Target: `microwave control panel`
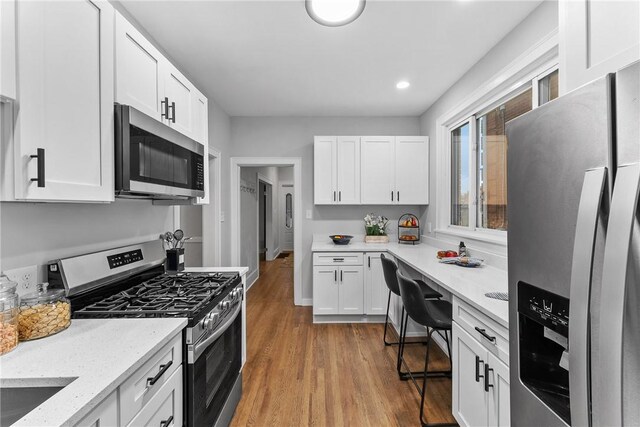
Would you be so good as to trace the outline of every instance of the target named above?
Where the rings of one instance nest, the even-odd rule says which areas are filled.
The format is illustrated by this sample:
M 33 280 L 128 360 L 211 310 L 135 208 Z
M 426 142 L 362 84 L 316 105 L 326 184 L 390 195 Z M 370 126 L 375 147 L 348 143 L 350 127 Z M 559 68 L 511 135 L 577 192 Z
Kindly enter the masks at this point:
M 138 250 L 135 250 L 118 254 L 106 256 L 108 261 L 110 269 L 121 267 L 144 259 L 142 252 L 139 248 Z

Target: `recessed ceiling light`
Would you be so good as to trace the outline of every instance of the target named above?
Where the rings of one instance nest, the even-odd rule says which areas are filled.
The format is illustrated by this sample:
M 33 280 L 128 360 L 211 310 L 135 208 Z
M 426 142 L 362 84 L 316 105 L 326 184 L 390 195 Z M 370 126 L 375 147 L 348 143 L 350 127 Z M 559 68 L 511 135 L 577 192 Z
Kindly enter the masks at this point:
M 364 9 L 366 0 L 306 0 L 305 3 L 307 12 L 312 19 L 322 25 L 335 27 L 345 25 L 351 23 L 360 16 Z
M 409 87 L 410 85 L 410 83 L 406 81 L 401 81 L 397 83 L 396 86 L 399 89 L 405 89 Z

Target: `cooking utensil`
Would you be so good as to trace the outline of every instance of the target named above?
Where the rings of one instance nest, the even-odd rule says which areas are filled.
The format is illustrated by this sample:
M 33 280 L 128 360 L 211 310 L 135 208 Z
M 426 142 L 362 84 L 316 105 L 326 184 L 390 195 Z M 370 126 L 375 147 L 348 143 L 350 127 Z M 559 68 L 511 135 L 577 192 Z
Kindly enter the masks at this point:
M 174 248 L 176 248 L 180 241 L 184 238 L 184 234 L 183 230 L 179 229 L 178 229 L 173 233 L 174 243 Z
M 179 243 L 178 249 L 183 248 L 185 242 L 189 240 L 193 239 L 193 237 L 186 237 L 188 238 L 183 238 Z
M 173 239 L 173 233 L 172 233 L 168 231 L 164 235 L 164 239 L 170 250 L 172 245 Z

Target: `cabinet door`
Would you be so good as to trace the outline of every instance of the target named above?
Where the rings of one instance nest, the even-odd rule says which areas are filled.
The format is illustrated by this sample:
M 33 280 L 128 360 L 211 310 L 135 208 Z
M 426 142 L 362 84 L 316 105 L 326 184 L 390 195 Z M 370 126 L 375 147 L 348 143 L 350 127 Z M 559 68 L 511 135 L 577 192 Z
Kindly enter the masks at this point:
M 15 141 L 16 146 L 15 181 L 16 199 L 51 201 L 91 201 L 108 202 L 114 199 L 113 159 L 114 45 L 114 9 L 108 2 L 70 1 L 66 2 L 17 2 L 16 7 L 17 60 L 19 102 L 16 122 Z M 44 188 L 31 179 L 38 177 L 38 162 L 44 167 Z M 34 159 L 39 149 L 44 149 L 44 158 Z
M 162 103 L 164 87 L 164 77 L 166 61 L 159 51 L 130 23 L 120 14 L 116 12 L 116 73 L 115 98 L 116 102 L 131 106 L 160 121 L 165 108 Z
M 196 140 L 204 145 L 204 186 L 205 196 L 202 198 L 197 198 L 196 204 L 202 205 L 205 204 L 209 204 L 210 200 L 209 163 L 208 122 L 208 101 L 206 97 L 200 93 L 196 91 L 196 95 L 194 98 L 194 136 Z
M 117 391 L 114 391 L 87 415 L 80 421 L 76 425 L 76 427 L 91 427 L 114 426 L 118 425 L 118 410 Z
M 403 205 L 425 205 L 429 203 L 429 150 L 428 137 L 416 136 L 409 136 L 407 137 L 396 137 L 395 152 L 395 174 L 396 202 Z
M 338 314 L 339 309 L 339 292 L 338 283 L 339 279 L 338 274 L 338 268 L 315 266 L 313 270 L 313 315 Z
M 365 268 L 364 290 L 365 300 L 365 314 L 372 315 L 385 315 L 387 306 L 388 296 L 388 288 L 386 285 L 382 268 L 382 264 L 379 251 L 374 253 L 365 253 L 365 260 L 366 263 Z
M 16 62 L 15 15 L 15 8 L 16 0 L 4 0 L 0 2 L 0 103 L 5 99 L 16 99 Z
M 370 136 L 361 138 L 361 204 L 390 204 L 396 202 L 395 187 L 395 138 L 387 136 Z
M 171 376 L 154 397 L 148 401 L 148 402 L 133 419 L 129 425 L 132 426 L 149 427 L 153 426 L 172 427 L 183 425 L 183 380 L 182 365 L 171 375 Z
M 337 137 L 337 179 L 338 203 L 343 204 L 360 204 L 360 137 Z
M 314 139 L 314 204 L 332 204 L 337 202 L 337 173 L 336 169 L 337 159 L 337 138 L 332 136 L 316 136 Z
M 561 95 L 608 73 L 614 72 L 640 58 L 640 3 L 636 1 L 601 1 L 579 0 L 560 0 L 559 9 L 559 23 L 560 91 Z
M 339 314 L 364 314 L 364 275 L 362 266 L 347 266 L 339 268 Z
M 488 396 L 489 401 L 488 404 L 489 426 L 506 427 L 511 426 L 510 419 L 510 391 L 509 380 L 510 382 L 509 368 L 500 360 L 492 354 L 488 352 L 488 363 L 491 370 L 489 373 L 488 384 L 491 385 Z
M 484 389 L 484 378 L 480 377 L 478 382 L 476 375 L 484 375 L 484 363 L 488 363 L 487 358 L 487 350 L 476 340 L 454 322 L 453 327 L 453 396 L 453 414 L 460 426 L 486 426 L 488 422 L 488 394 Z
M 173 65 L 168 64 L 168 71 L 165 77 L 165 89 L 164 96 L 168 98 L 169 106 L 169 118 L 167 122 L 171 127 L 191 138 L 196 139 L 194 128 L 194 100 L 196 89 Z

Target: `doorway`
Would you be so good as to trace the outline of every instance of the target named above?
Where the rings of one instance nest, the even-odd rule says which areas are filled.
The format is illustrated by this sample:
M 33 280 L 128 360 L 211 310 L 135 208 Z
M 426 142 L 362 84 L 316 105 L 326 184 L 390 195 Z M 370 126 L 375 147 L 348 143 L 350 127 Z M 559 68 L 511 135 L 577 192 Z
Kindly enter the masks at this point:
M 242 266 L 250 266 L 244 264 L 258 264 L 259 257 L 256 250 L 259 246 L 258 241 L 251 246 L 257 255 L 248 258 L 245 251 L 247 234 L 244 233 L 253 226 L 242 221 L 244 213 L 241 202 L 250 198 L 245 194 L 247 190 L 241 191 L 241 186 L 247 187 L 247 181 L 249 177 L 246 172 L 246 168 L 287 168 L 287 175 L 282 181 L 293 182 L 290 213 L 292 217 L 290 221 L 293 225 L 291 231 L 294 253 L 301 254 L 302 247 L 302 228 L 300 183 L 302 179 L 301 158 L 277 158 L 231 157 L 231 195 L 230 218 L 231 234 L 230 238 L 231 254 L 231 265 Z M 303 305 L 302 290 L 302 256 L 292 256 L 293 278 L 293 293 L 295 305 Z M 280 242 L 279 220 L 273 221 L 273 217 L 281 217 L 279 210 L 281 205 L 278 200 L 273 200 L 274 213 L 271 222 L 277 226 L 273 237 L 276 241 L 272 252 L 267 239 L 266 259 L 273 253 L 273 259 L 277 257 L 282 249 Z M 279 198 L 280 187 L 277 183 L 278 180 L 272 180 L 272 199 Z M 257 216 L 253 222 L 255 230 L 251 235 L 258 237 L 259 222 Z M 252 285 L 258 277 L 258 273 L 247 277 L 247 284 Z M 254 186 L 257 194 L 259 181 L 255 179 Z M 258 201 L 256 196 L 256 204 L 253 212 L 258 213 Z

